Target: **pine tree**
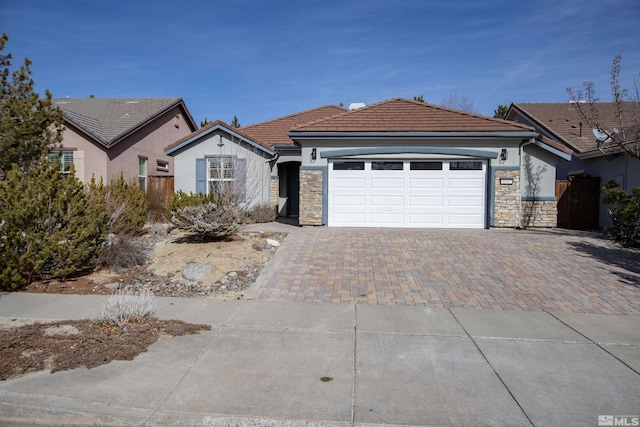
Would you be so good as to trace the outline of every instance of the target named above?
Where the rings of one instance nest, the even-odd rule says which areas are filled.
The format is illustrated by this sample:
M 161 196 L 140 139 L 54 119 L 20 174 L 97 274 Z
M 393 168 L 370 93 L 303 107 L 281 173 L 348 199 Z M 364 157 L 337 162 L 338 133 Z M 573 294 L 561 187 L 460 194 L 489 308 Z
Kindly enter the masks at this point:
M 52 94 L 47 90 L 44 98 L 34 91 L 34 82 L 32 78 L 31 63 L 29 59 L 24 59 L 24 64 L 12 71 L 12 55 L 2 53 L 8 40 L 8 36 L 4 33 L 0 39 L 0 179 L 12 168 L 11 164 L 17 164 L 24 173 L 42 159 L 43 155 L 60 143 L 63 119 L 60 109 L 52 107 Z
M 104 205 L 92 203 L 82 183 L 71 172 L 67 178 L 61 174 L 57 166 L 41 161 L 39 165 L 25 173 L 15 164 L 0 184 L 0 217 L 4 221 L 0 227 L 0 289 L 15 289 L 36 279 L 48 277 L 63 277 L 93 268 L 105 237 L 108 216 Z
M 127 183 L 122 174 L 117 179 L 111 180 L 106 187 L 101 179 L 97 182 L 92 178 L 89 187 L 89 192 L 96 202 L 105 206 L 109 216 L 107 228 L 109 233 L 116 234 L 134 234 L 141 230 L 147 221 L 148 217 L 148 209 L 144 193 L 136 183 Z
M 494 118 L 506 119 L 509 107 L 507 105 L 499 104 L 496 110 L 494 110 Z
M 234 117 L 231 123 L 231 126 L 234 128 L 240 128 L 241 126 L 236 115 L 234 115 Z

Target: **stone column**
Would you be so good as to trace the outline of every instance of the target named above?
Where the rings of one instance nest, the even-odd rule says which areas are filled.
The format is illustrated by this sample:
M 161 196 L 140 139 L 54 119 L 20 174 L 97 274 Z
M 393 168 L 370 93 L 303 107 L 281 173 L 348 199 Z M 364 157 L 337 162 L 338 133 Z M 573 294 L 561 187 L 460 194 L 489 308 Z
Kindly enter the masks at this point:
M 271 176 L 270 183 L 270 205 L 277 213 L 279 202 L 279 176 Z
M 514 228 L 519 225 L 520 203 L 520 170 L 498 170 L 495 171 L 494 194 L 494 227 L 503 227 Z M 509 185 L 503 182 L 511 182 Z M 502 178 L 503 184 L 500 183 Z
M 323 174 L 322 170 L 309 170 L 301 169 L 299 177 L 300 184 L 299 203 L 299 225 L 322 225 Z

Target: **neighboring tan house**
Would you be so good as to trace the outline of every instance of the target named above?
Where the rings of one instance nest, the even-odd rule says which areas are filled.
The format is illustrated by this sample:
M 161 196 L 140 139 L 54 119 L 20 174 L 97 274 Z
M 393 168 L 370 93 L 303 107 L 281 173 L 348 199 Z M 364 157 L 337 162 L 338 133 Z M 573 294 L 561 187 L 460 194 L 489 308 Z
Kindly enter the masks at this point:
M 173 158 L 164 154 L 164 146 L 194 131 L 197 127 L 186 106 L 181 98 L 64 98 L 53 100 L 54 105 L 60 107 L 63 113 L 65 128 L 63 132 L 62 147 L 53 151 L 49 157 L 59 156 L 63 173 L 68 171 L 69 164 L 73 163 L 77 177 L 84 182 L 89 182 L 93 176 L 97 179 L 103 178 L 105 182 L 122 174 L 128 181 L 135 180 L 146 190 L 148 177 L 153 176 L 169 177 L 174 175 Z
M 592 177 L 599 178 L 599 188 L 609 181 L 613 180 L 620 184 L 620 188 L 628 192 L 635 187 L 640 187 L 640 160 L 634 159 L 621 153 L 613 146 L 605 144 L 599 144 L 593 131 L 579 112 L 574 103 L 512 103 L 508 111 L 506 119 L 534 127 L 539 134 L 567 147 L 573 151 L 570 161 L 559 164 L 556 170 L 556 179 L 565 181 L 569 177 Z M 618 126 L 616 118 L 615 105 L 610 102 L 593 104 L 604 126 L 611 132 Z M 600 188 L 598 193 L 599 207 L 599 219 L 597 223 L 600 227 L 609 225 L 609 218 L 607 214 L 608 205 L 601 204 L 602 197 Z M 589 108 L 585 103 L 584 107 L 588 112 Z
M 176 188 L 185 191 L 211 191 L 215 184 L 201 185 L 197 174 L 189 171 L 205 167 L 206 179 L 221 177 L 219 158 L 243 159 L 258 153 L 263 163 L 253 178 L 246 173 L 233 175 L 262 189 L 260 202 L 279 206 L 281 214 L 298 212 L 300 225 L 323 225 L 343 227 L 416 227 L 471 228 L 533 226 L 552 227 L 556 225 L 555 164 L 570 157 L 561 147 L 534 139 L 538 136 L 532 127 L 399 98 L 348 111 L 335 106 L 323 107 L 235 130 L 220 122 L 166 148 L 166 153 L 175 156 Z M 284 198 L 289 206 L 284 213 L 281 205 Z M 298 188 L 298 199 L 289 190 Z

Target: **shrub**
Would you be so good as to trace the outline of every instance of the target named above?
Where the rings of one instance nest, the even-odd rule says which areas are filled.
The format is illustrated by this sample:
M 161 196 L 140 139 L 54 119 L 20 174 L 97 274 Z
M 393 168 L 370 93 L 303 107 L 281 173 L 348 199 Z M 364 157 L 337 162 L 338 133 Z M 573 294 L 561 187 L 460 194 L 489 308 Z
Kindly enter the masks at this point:
M 624 246 L 640 245 L 640 187 L 633 188 L 630 195 L 619 188 L 619 184 L 614 181 L 609 181 L 603 188 L 603 203 L 608 204 L 618 204 L 613 209 L 609 209 L 608 212 L 613 224 L 612 228 L 605 227 L 605 234 L 609 235 Z
M 266 204 L 258 205 L 248 209 L 246 212 L 246 223 L 266 223 L 274 221 L 276 218 L 276 212 L 274 208 Z
M 187 194 L 181 190 L 178 190 L 169 201 L 168 206 L 168 217 L 171 218 L 174 212 L 180 209 L 190 206 L 200 206 L 209 203 L 215 203 L 215 198 L 213 192 L 206 195 L 200 192 Z
M 62 176 L 57 167 L 44 161 L 24 174 L 16 165 L 0 183 L 0 289 L 16 289 L 37 279 L 45 277 L 62 277 L 93 268 L 106 234 L 107 213 L 104 207 L 93 198 L 89 197 L 82 183 L 76 178 L 72 169 L 67 177 Z
M 148 255 L 143 245 L 136 241 L 134 237 L 129 235 L 113 235 L 106 244 L 102 250 L 98 258 L 97 263 L 102 266 L 106 267 L 119 269 L 145 265 L 148 260 Z
M 106 323 L 115 325 L 121 328 L 125 327 L 129 323 L 140 320 L 151 315 L 154 309 L 154 303 L 153 294 L 149 291 L 136 292 L 130 291 L 117 291 L 101 308 L 99 320 Z
M 148 210 L 144 192 L 139 187 L 135 182 L 127 183 L 122 174 L 117 179 L 111 180 L 106 187 L 101 178 L 98 183 L 92 178 L 88 189 L 96 200 L 102 200 L 110 216 L 108 224 L 108 232 L 115 234 L 131 234 L 139 232 L 147 221 L 148 215 Z
M 179 228 L 197 234 L 204 239 L 211 240 L 217 240 L 227 238 L 234 235 L 238 232 L 241 214 L 237 205 L 231 204 L 224 204 L 220 205 L 213 203 L 196 206 L 188 206 L 176 210 L 173 214 L 171 221 Z

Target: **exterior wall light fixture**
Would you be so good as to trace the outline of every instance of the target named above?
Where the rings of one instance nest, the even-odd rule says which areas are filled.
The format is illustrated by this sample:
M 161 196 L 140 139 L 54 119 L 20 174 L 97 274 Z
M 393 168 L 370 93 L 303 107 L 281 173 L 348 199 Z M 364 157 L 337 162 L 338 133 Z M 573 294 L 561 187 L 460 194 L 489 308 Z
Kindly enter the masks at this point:
M 508 155 L 507 154 L 507 149 L 505 148 L 504 147 L 501 151 L 500 155 L 499 157 L 501 161 L 503 161 L 507 160 Z
M 311 153 L 311 161 L 314 162 L 315 162 L 315 161 L 317 157 L 317 153 L 316 148 L 312 148 Z

